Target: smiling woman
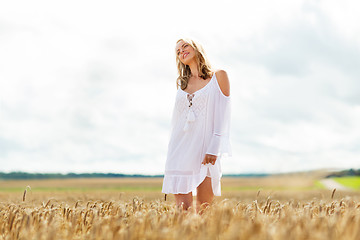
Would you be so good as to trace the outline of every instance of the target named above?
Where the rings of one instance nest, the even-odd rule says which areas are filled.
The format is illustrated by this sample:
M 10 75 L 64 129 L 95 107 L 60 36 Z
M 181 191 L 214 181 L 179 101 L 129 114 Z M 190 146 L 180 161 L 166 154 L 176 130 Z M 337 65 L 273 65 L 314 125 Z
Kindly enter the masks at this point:
M 177 205 L 187 210 L 192 207 L 193 195 L 197 196 L 196 207 L 197 212 L 201 211 L 203 207 L 209 206 L 215 196 L 221 196 L 220 180 L 222 175 L 220 164 L 220 159 L 226 155 L 231 156 L 231 148 L 229 138 L 230 116 L 230 89 L 228 77 L 224 70 L 212 70 L 201 45 L 189 39 L 179 39 L 176 44 L 176 60 L 179 75 L 177 79 L 178 90 L 172 117 L 172 130 L 169 144 L 162 191 L 166 194 L 170 193 L 174 194 Z
M 188 86 L 189 80 L 193 75 L 190 68 L 189 62 L 196 60 L 199 65 L 197 71 L 199 77 L 205 80 L 211 77 L 212 73 L 210 64 L 202 47 L 200 44 L 196 44 L 193 40 L 189 39 L 181 39 L 177 41 L 176 56 L 176 61 L 179 74 L 178 79 L 178 84 L 183 91 Z

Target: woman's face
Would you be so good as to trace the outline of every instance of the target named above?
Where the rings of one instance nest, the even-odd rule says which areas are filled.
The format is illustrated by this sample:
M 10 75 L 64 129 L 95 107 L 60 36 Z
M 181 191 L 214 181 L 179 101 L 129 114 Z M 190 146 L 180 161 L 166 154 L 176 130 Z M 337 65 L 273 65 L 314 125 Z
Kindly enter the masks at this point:
M 181 40 L 176 45 L 176 52 L 177 56 L 184 65 L 187 65 L 194 59 L 195 55 L 195 51 L 193 47 L 185 41 Z

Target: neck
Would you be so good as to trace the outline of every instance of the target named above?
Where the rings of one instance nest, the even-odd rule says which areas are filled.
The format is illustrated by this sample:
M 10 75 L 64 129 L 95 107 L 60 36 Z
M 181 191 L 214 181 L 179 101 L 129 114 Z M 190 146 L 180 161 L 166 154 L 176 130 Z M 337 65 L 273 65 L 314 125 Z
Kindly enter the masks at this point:
M 191 72 L 192 76 L 197 77 L 198 77 L 199 74 L 196 61 L 193 61 L 189 63 L 189 65 Z

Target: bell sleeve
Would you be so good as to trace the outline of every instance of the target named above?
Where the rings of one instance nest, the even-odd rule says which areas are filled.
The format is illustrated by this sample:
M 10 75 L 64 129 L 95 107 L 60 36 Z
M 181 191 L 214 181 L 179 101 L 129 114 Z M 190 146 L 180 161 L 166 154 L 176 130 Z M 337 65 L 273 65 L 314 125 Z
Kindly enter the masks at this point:
M 217 90 L 215 94 L 214 105 L 214 113 L 213 118 L 214 124 L 213 133 L 209 144 L 206 153 L 207 154 L 218 156 L 224 155 L 229 157 L 232 156 L 232 150 L 230 142 L 230 128 L 231 108 L 231 104 L 230 97 L 223 94 L 217 82 Z

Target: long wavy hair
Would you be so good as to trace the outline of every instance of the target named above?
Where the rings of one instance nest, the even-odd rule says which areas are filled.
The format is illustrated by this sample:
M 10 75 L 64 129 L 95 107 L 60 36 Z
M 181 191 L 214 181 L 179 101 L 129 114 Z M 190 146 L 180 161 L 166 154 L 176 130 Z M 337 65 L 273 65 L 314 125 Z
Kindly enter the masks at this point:
M 195 56 L 197 64 L 198 71 L 201 78 L 205 80 L 211 77 L 212 77 L 212 71 L 211 66 L 207 58 L 202 46 L 198 43 L 191 39 L 185 38 L 180 38 L 176 43 L 180 42 L 178 41 L 183 41 L 189 44 L 195 51 Z M 176 82 L 177 84 L 177 88 L 180 87 L 183 91 L 187 87 L 189 79 L 191 75 L 191 71 L 189 66 L 184 64 L 180 61 L 179 57 L 175 52 L 176 58 L 176 62 L 179 76 L 178 77 Z

